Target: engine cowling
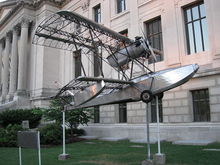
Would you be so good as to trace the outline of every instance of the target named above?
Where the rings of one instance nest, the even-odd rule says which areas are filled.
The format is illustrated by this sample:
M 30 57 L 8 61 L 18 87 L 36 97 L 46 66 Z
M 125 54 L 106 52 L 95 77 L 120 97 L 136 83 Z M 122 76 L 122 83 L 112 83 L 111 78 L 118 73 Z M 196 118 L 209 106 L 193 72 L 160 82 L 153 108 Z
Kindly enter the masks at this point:
M 107 57 L 107 59 L 109 63 L 112 67 L 118 68 L 123 66 L 124 65 L 128 63 L 133 59 L 139 58 L 140 57 L 144 57 L 148 58 L 150 54 L 150 52 L 149 47 L 145 39 L 139 37 L 137 38 L 136 38 L 135 42 L 129 46 L 125 48 L 120 49 L 120 50 L 113 54 Z

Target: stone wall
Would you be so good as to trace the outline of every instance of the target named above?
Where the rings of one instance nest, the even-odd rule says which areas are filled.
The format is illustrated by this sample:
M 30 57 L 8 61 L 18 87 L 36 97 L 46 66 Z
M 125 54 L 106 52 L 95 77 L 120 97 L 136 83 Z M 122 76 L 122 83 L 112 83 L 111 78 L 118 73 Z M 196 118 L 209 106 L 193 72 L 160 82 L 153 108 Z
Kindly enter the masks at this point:
M 166 124 L 162 123 L 161 125 L 160 123 L 160 132 L 161 140 L 169 141 L 186 140 L 203 140 L 216 141 L 220 142 L 220 124 L 218 123 L 180 123 Z M 147 136 L 146 129 L 146 124 L 110 124 L 112 125 L 106 124 L 91 124 L 87 126 L 80 127 L 86 130 L 87 135 L 94 136 L 98 137 L 96 138 L 109 137 L 126 138 L 130 140 L 137 139 L 135 140 L 146 141 Z M 157 129 L 156 124 L 150 124 L 150 137 L 151 141 L 155 141 L 157 138 Z

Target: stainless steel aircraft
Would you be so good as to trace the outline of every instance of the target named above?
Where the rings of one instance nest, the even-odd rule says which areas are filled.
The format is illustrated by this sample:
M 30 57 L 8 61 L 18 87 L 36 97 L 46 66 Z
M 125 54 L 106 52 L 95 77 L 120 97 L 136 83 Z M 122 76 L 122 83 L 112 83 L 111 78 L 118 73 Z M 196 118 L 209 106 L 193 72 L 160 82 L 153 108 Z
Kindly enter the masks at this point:
M 88 77 L 82 62 L 80 61 L 84 76 L 79 76 L 71 81 L 59 90 L 57 97 L 65 98 L 71 96 L 72 100 L 68 102 L 70 105 L 68 109 L 85 108 L 100 105 L 139 101 L 150 102 L 155 95 L 159 95 L 168 90 L 176 87 L 188 81 L 196 73 L 199 68 L 197 64 L 188 65 L 175 68 L 171 68 L 164 70 L 155 72 L 150 69 L 143 60 L 147 61 L 150 57 L 156 59 L 155 54 L 160 53 L 160 51 L 152 49 L 146 38 L 140 37 L 136 37 L 134 41 L 114 31 L 76 13 L 67 11 L 60 11 L 46 18 L 36 29 L 33 43 L 40 45 L 72 51 L 79 52 L 90 59 L 91 56 L 96 57 L 96 59 L 101 60 L 107 64 L 113 69 L 121 75 L 116 78 L 110 78 L 105 76 L 100 61 L 95 65 L 99 65 L 100 77 Z M 140 76 L 134 75 L 134 70 L 137 66 L 143 69 Z

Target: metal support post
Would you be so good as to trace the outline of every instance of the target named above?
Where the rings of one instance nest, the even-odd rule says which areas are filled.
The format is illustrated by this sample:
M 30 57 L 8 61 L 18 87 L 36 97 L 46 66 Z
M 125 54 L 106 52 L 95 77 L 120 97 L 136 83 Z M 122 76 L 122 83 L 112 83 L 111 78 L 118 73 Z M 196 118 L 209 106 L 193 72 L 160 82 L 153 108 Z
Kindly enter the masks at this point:
M 65 110 L 63 110 L 62 114 L 63 122 L 62 126 L 63 130 L 63 155 L 67 154 L 66 153 L 65 140 Z
M 38 155 L 39 161 L 39 165 L 41 165 L 41 155 L 40 142 L 40 132 L 38 130 Z
M 153 161 L 151 160 L 151 156 L 150 141 L 150 136 L 149 132 L 150 134 L 149 127 L 149 110 L 147 102 L 146 104 L 146 126 L 147 140 L 147 145 L 148 149 L 147 158 L 146 160 L 142 161 L 142 165 L 153 165 Z
M 158 154 L 161 154 L 160 139 L 160 128 L 159 113 L 159 107 L 158 96 L 156 96 L 156 109 L 157 123 L 157 134 L 158 148 Z
M 146 104 L 146 121 L 147 135 L 147 143 L 148 149 L 147 160 L 148 160 L 152 159 L 150 158 L 151 154 L 150 143 L 150 137 L 149 132 L 150 134 L 149 127 L 149 115 L 148 104 Z
M 21 151 L 21 147 L 19 147 L 19 165 L 22 165 L 22 160 Z
M 62 112 L 62 121 L 63 119 L 62 124 L 63 140 L 62 138 L 63 142 L 63 153 L 58 156 L 58 159 L 61 160 L 65 160 L 69 158 L 69 154 L 66 154 L 66 147 L 65 142 L 66 144 L 65 139 L 65 112 L 66 110 L 64 106 L 64 110 Z
M 158 149 L 158 153 L 153 156 L 153 160 L 155 164 L 157 164 L 164 165 L 166 160 L 165 154 L 161 153 L 160 138 L 160 128 L 159 113 L 159 107 L 158 96 L 156 96 L 156 110 L 157 126 L 157 133 Z

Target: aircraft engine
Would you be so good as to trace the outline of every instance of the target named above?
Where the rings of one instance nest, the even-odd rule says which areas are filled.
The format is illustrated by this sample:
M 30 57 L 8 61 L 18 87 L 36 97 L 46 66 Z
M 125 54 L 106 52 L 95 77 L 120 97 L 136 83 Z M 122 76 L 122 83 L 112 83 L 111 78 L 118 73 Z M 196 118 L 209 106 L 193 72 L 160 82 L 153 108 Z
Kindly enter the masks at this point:
M 109 63 L 112 67 L 118 68 L 130 62 L 132 60 L 130 59 L 135 59 L 140 57 L 144 57 L 148 58 L 150 54 L 149 46 L 147 45 L 147 41 L 144 39 L 140 37 L 136 37 L 136 39 L 134 43 L 133 43 L 129 46 L 125 48 L 121 49 L 117 52 L 107 57 L 107 59 Z

